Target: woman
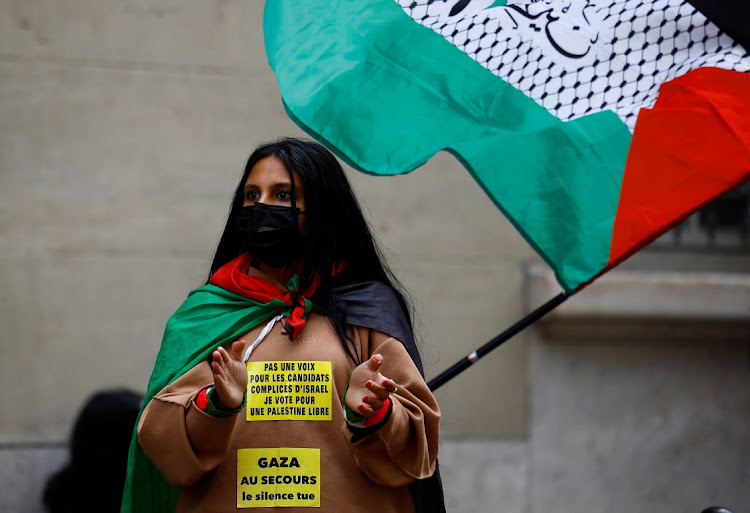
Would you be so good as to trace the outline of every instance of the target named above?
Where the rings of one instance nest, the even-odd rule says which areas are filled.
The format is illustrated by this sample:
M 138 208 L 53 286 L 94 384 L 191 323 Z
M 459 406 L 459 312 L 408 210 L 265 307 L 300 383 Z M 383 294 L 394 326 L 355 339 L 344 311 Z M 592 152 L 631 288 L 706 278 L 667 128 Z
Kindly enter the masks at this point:
M 321 511 L 444 511 L 436 466 L 440 411 L 421 375 L 421 364 L 413 342 L 407 304 L 385 266 L 340 165 L 326 149 L 313 142 L 285 139 L 260 147 L 251 155 L 236 193 L 212 266 L 208 284 L 192 292 L 168 323 L 138 428 L 138 442 L 131 447 L 132 475 L 126 488 L 122 511 L 224 512 L 243 508 L 317 508 Z M 178 489 L 176 493 L 162 494 L 164 480 Z

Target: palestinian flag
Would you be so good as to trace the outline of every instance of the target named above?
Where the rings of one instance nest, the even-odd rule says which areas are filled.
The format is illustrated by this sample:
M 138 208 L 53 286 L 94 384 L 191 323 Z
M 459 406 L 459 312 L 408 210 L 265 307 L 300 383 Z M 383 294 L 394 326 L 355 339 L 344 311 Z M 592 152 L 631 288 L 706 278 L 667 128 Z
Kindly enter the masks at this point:
M 577 291 L 717 196 L 750 179 L 750 56 L 740 42 L 747 44 L 747 7 L 700 0 L 695 5 L 678 0 L 542 0 L 519 2 L 497 0 L 273 0 L 266 3 L 264 25 L 266 50 L 291 118 L 354 167 L 369 174 L 390 175 L 411 172 L 441 150 L 452 152 L 529 242 L 555 271 L 559 282 L 568 292 Z

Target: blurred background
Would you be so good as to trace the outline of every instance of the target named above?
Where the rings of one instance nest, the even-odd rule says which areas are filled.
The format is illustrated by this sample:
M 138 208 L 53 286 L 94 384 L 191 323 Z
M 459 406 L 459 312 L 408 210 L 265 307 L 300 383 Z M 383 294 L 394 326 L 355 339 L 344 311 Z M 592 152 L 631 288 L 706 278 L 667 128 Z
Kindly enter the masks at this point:
M 204 283 L 234 189 L 250 152 L 258 144 L 286 135 L 304 135 L 287 117 L 264 52 L 261 1 L 217 0 L 189 3 L 172 0 L 0 0 L 0 325 L 3 331 L 0 388 L 0 512 L 42 512 L 41 494 L 47 479 L 69 460 L 68 444 L 76 417 L 86 400 L 97 391 L 121 387 L 144 393 L 166 321 L 190 290 Z M 719 503 L 740 512 L 750 511 L 750 260 L 748 234 L 750 189 L 729 194 L 567 302 L 530 330 L 521 334 L 436 392 L 443 412 L 440 460 L 449 512 L 696 512 Z M 453 157 L 443 153 L 410 175 L 382 179 L 347 170 L 391 264 L 413 296 L 427 378 L 431 378 L 559 292 L 553 276 Z

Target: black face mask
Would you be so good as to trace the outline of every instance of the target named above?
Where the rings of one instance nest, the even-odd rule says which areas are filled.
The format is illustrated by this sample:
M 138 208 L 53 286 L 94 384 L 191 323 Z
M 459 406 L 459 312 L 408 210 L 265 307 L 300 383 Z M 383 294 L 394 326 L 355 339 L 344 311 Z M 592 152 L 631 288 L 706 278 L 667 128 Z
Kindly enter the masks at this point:
M 253 205 L 242 207 L 236 225 L 243 248 L 257 260 L 273 268 L 286 267 L 301 253 L 305 245 L 305 239 L 299 230 L 299 222 L 300 210 L 295 207 L 280 206 L 258 203 Z

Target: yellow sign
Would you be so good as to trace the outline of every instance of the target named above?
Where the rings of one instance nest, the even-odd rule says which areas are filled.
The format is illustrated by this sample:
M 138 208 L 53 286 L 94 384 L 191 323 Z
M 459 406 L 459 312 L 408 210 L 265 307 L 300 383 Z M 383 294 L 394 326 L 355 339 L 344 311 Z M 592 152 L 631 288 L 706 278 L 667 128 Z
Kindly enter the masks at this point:
M 237 456 L 238 471 L 237 476 L 237 508 L 270 507 L 320 507 L 320 449 L 302 448 L 265 448 L 263 449 L 239 449 Z
M 277 420 L 302 420 L 319 421 L 332 420 L 332 369 L 331 362 L 317 361 L 265 361 L 265 362 L 247 362 L 248 379 L 246 412 L 248 421 Z

